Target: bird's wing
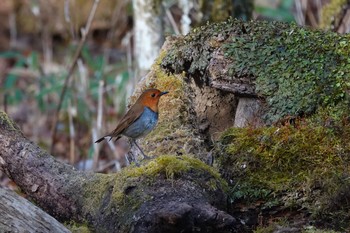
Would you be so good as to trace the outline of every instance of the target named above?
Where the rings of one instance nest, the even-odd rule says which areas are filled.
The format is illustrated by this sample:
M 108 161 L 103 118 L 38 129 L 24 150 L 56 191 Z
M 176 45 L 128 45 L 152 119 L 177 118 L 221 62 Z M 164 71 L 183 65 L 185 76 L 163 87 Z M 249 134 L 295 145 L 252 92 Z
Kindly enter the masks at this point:
M 129 110 L 123 117 L 116 127 L 112 132 L 105 136 L 113 137 L 117 137 L 119 135 L 130 125 L 134 122 L 140 117 L 144 110 L 144 108 L 143 106 L 139 104 L 134 104 Z

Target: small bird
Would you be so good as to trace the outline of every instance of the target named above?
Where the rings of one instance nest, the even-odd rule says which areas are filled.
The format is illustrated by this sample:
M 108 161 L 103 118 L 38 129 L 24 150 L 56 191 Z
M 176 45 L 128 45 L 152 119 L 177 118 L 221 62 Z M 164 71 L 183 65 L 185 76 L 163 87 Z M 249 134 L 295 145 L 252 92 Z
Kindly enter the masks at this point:
M 136 142 L 136 139 L 143 137 L 149 133 L 154 129 L 157 123 L 158 119 L 158 105 L 160 97 L 168 93 L 167 91 L 162 92 L 157 89 L 146 89 L 141 95 L 136 102 L 128 111 L 123 117 L 115 129 L 110 133 L 95 141 L 96 144 L 102 141 L 106 138 L 110 140 L 115 137 L 117 141 L 121 136 L 125 136 L 129 138 L 131 142 L 135 144 L 145 158 L 148 158 L 141 149 Z

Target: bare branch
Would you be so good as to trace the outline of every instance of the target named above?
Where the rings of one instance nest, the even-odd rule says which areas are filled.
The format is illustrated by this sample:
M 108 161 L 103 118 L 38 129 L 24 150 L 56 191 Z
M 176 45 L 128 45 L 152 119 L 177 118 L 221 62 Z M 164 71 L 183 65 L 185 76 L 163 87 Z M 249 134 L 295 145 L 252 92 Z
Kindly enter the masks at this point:
M 55 139 L 57 131 L 57 125 L 58 121 L 59 113 L 61 109 L 65 94 L 67 90 L 70 79 L 77 64 L 77 61 L 80 56 L 83 47 L 87 38 L 87 36 L 90 30 L 92 22 L 96 12 L 99 2 L 99 0 L 95 0 L 91 10 L 85 27 L 81 30 L 82 34 L 82 37 L 76 51 L 71 65 L 68 71 L 68 73 L 65 79 L 64 85 L 62 90 L 57 108 L 54 117 L 52 132 L 51 136 L 52 140 L 50 152 L 52 153 L 55 143 Z

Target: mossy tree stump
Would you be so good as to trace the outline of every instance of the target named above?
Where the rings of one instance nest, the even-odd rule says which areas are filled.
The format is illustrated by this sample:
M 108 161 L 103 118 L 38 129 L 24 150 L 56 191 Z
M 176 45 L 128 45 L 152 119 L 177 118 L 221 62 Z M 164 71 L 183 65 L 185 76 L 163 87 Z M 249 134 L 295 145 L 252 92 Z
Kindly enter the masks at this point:
M 217 165 L 222 173 L 232 183 L 230 197 L 234 207 L 230 211 L 249 225 L 257 225 L 261 216 L 275 216 L 284 212 L 303 219 L 303 224 L 320 223 L 325 219 L 329 222 L 323 226 L 341 230 L 350 227 L 347 223 L 349 206 L 345 205 L 337 210 L 329 203 L 348 203 L 350 199 L 344 192 L 349 187 L 347 178 L 349 169 L 347 155 L 348 148 L 341 138 L 347 135 L 349 109 L 350 67 L 350 36 L 304 28 L 291 24 L 276 22 L 244 22 L 236 20 L 230 20 L 222 23 L 211 24 L 195 29 L 187 36 L 169 38 L 159 58 L 148 75 L 142 82 L 141 88 L 156 87 L 162 90 L 169 90 L 176 95 L 162 100 L 159 127 L 142 142 L 145 149 L 154 155 L 166 153 L 191 154 L 204 161 L 211 160 L 214 153 L 218 161 Z M 301 128 L 305 126 L 308 133 L 314 129 L 330 131 L 329 141 L 335 140 L 342 143 L 326 144 L 330 147 L 325 149 L 316 144 L 321 140 L 310 140 L 310 149 L 304 144 L 296 145 L 290 137 L 308 137 Z M 273 136 L 254 130 L 261 127 L 261 131 L 277 131 L 272 133 L 278 135 L 279 130 L 290 132 L 287 136 L 277 138 L 276 145 L 268 144 Z M 323 182 L 317 179 L 318 173 L 313 171 L 314 167 L 312 160 L 320 163 L 318 168 L 328 173 Z M 248 127 L 242 130 L 233 128 L 234 133 L 230 141 L 218 140 L 224 131 L 229 134 L 232 126 Z M 330 164 L 326 151 L 332 151 L 331 158 L 340 158 L 344 161 L 341 167 L 338 163 Z M 300 163 L 285 169 L 293 173 L 287 178 L 280 167 L 292 165 L 292 161 Z M 309 191 L 301 191 L 291 184 L 297 184 L 301 187 L 308 182 Z M 261 177 L 268 177 L 272 173 L 281 179 L 277 181 L 272 177 L 258 181 Z M 313 195 L 319 192 L 320 182 L 325 195 Z M 300 198 L 289 198 L 296 193 L 303 193 Z M 259 203 L 252 207 L 248 202 L 253 199 Z M 269 186 L 277 182 L 281 182 L 279 188 Z M 289 208 L 297 208 L 293 215 L 293 211 L 285 211 Z M 303 119 L 316 116 L 311 122 Z M 294 153 L 282 149 L 292 148 Z M 232 152 L 226 148 L 236 148 Z M 250 142 L 255 138 L 255 144 Z M 335 175 L 330 171 L 337 171 Z M 285 203 L 286 199 L 292 203 Z

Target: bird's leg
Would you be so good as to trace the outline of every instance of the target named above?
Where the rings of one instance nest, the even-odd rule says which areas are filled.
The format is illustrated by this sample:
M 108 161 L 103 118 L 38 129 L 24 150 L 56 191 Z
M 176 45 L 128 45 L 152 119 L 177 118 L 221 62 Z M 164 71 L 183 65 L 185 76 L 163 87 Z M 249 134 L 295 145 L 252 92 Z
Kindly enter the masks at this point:
M 130 150 L 125 157 L 128 162 L 130 166 L 131 162 L 134 162 L 136 166 L 139 166 L 139 164 L 135 155 Z M 127 158 L 130 157 L 130 159 Z
M 132 144 L 133 142 L 142 154 L 145 160 L 146 159 L 150 159 L 150 157 L 146 155 L 136 142 L 136 140 L 132 140 Z

